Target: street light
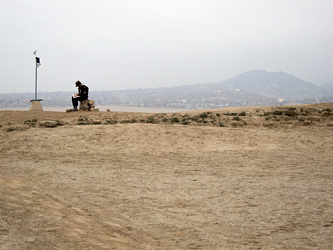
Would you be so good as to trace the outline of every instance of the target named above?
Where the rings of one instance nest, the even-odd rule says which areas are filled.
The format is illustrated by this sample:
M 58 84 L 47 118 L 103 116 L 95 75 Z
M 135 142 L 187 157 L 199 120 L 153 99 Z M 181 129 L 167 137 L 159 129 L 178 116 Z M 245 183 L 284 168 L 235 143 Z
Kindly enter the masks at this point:
M 30 111 L 43 111 L 42 107 L 40 103 L 43 99 L 37 99 L 37 68 L 41 65 L 39 56 L 38 58 L 37 56 L 37 52 L 36 50 L 33 54 L 35 55 L 36 66 L 35 71 L 35 99 L 33 99 L 29 102 L 31 102 Z
M 41 65 L 40 60 L 39 56 L 38 58 L 37 56 L 37 52 L 36 50 L 33 54 L 35 55 L 36 64 L 35 71 L 35 99 L 33 100 L 38 100 L 37 97 L 37 68 Z

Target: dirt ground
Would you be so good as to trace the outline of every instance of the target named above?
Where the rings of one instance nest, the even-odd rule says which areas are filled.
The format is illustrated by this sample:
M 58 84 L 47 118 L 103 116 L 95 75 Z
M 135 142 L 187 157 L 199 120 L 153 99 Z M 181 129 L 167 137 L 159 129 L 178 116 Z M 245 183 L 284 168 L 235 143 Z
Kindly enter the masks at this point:
M 111 124 L 98 123 L 82 126 L 69 122 L 79 119 L 82 113 L 11 111 L 1 111 L 0 116 L 0 239 L 0 249 L 192 249 L 333 249 L 333 127 L 328 125 L 331 120 L 316 120 L 316 125 L 300 126 L 301 118 L 288 123 L 283 119 L 273 119 L 283 121 L 283 125 L 262 126 L 263 122 L 267 122 L 267 117 L 250 117 L 246 124 L 253 126 L 201 126 L 199 122 L 191 125 L 132 122 Z M 33 126 L 8 131 L 8 126 L 27 124 L 26 119 L 46 120 L 63 119 L 66 123 L 55 127 Z M 119 120 L 148 118 L 149 114 L 99 112 L 99 120 L 106 121 L 102 116 L 117 116 Z M 254 127 L 254 121 L 262 124 Z M 96 114 L 86 115 L 96 118 Z

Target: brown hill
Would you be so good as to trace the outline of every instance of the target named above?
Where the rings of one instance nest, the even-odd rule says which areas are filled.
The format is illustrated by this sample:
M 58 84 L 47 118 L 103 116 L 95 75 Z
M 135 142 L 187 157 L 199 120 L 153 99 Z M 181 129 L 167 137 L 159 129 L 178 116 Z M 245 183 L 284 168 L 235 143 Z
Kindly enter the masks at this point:
M 332 104 L 302 106 L 237 108 L 158 114 L 120 113 L 113 112 L 78 113 L 5 111 L 0 112 L 0 249 L 262 249 L 330 249 L 333 244 L 333 196 L 332 168 L 333 156 Z

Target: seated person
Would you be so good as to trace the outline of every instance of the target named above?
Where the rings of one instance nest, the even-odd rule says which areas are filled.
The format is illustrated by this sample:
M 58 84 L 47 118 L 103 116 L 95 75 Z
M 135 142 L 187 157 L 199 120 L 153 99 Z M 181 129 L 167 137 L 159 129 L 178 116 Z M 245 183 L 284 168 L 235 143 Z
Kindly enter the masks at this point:
M 75 84 L 77 88 L 78 86 L 78 94 L 74 94 L 72 97 L 73 110 L 76 111 L 78 110 L 78 101 L 88 100 L 88 96 L 89 88 L 81 83 L 80 81 L 76 81 Z

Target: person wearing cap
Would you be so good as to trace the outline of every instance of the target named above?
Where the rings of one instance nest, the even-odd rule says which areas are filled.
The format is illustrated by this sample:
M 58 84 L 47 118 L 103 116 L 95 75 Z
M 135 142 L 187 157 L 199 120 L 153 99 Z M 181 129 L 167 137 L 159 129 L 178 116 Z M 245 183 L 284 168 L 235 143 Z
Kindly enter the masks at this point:
M 88 96 L 89 88 L 81 83 L 80 81 L 76 81 L 75 84 L 77 88 L 78 86 L 78 94 L 74 94 L 72 97 L 73 111 L 78 111 L 78 102 L 80 101 L 87 100 L 88 98 Z

